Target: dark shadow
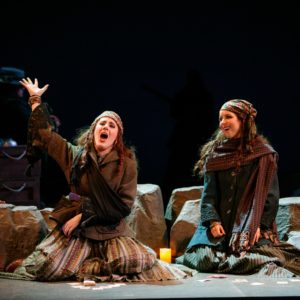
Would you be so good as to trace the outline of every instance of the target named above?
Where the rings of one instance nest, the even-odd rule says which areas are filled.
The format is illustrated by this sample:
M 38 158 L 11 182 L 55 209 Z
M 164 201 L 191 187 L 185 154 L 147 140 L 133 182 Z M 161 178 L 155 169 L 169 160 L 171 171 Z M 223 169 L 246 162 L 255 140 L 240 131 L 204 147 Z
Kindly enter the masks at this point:
M 42 163 L 40 184 L 41 202 L 42 207 L 55 207 L 60 199 L 62 195 L 67 195 L 70 191 L 68 183 L 64 174 L 62 170 L 58 164 L 48 153 L 44 152 L 42 158 Z M 55 132 L 59 132 L 59 128 L 61 125 L 61 121 L 56 115 L 52 114 L 50 116 L 53 122 Z
M 193 167 L 199 156 L 199 149 L 209 138 L 215 129 L 214 110 L 214 101 L 212 96 L 208 91 L 198 71 L 193 69 L 187 72 L 185 86 L 173 97 L 169 97 L 161 93 L 148 85 L 142 87 L 149 92 L 168 102 L 170 106 L 170 116 L 174 119 L 175 123 L 174 129 L 168 142 L 169 156 L 166 171 L 161 186 L 165 207 L 169 199 L 172 191 L 177 188 L 199 185 L 200 181 L 193 174 Z
M 12 139 L 19 145 L 26 145 L 27 139 L 27 129 L 28 121 L 31 111 L 26 99 L 24 97 L 24 89 L 19 82 L 25 75 L 25 72 L 23 70 L 13 67 L 0 67 L 0 138 L 3 140 Z
M 27 100 L 28 95 L 24 96 L 24 89 L 19 82 L 21 79 L 25 77 L 25 71 L 14 67 L 0 67 L 0 136 L 1 144 L 5 145 L 9 142 L 15 142 L 19 145 L 27 145 L 27 136 L 28 122 L 31 112 L 30 106 L 28 105 Z M 51 158 L 47 153 L 43 153 L 41 160 L 40 190 L 40 195 L 39 208 L 50 207 L 54 207 L 59 200 L 62 194 L 68 194 L 69 188 L 66 179 L 62 171 L 54 159 Z M 60 125 L 60 122 L 56 115 L 51 115 L 57 132 Z
M 279 183 L 280 189 L 280 198 L 291 197 L 300 197 L 300 172 L 297 170 L 291 170 L 283 172 L 278 172 Z

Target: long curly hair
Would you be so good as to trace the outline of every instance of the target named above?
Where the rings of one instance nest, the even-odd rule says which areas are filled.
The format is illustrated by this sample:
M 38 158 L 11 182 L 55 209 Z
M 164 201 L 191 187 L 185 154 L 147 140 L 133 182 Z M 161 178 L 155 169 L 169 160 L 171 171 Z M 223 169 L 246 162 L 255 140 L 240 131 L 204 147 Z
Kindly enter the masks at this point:
M 95 152 L 94 143 L 94 132 L 96 125 L 100 119 L 98 116 L 89 127 L 84 127 L 78 130 L 75 138 L 74 139 L 74 143 L 79 146 L 83 147 L 83 151 L 79 163 L 80 168 L 84 168 L 88 162 L 88 154 L 91 152 Z M 122 132 L 119 127 L 117 138 L 113 148 L 116 150 L 120 158 L 118 166 L 118 172 L 120 172 L 124 163 L 125 156 L 132 159 L 137 161 L 135 153 L 135 149 L 133 146 L 129 147 L 125 145 Z
M 244 153 L 249 153 L 253 152 L 253 148 L 254 140 L 258 137 L 268 144 L 268 141 L 262 134 L 258 135 L 257 128 L 254 119 L 256 115 L 256 110 L 253 108 L 252 104 L 245 100 L 239 99 L 235 99 L 227 102 L 221 107 L 221 111 L 223 109 L 228 110 L 236 114 L 237 118 L 241 121 L 241 129 L 240 142 L 237 151 L 237 170 L 240 166 L 240 162 L 241 158 Z M 214 151 L 216 147 L 220 146 L 227 138 L 224 135 L 222 131 L 218 128 L 214 133 L 208 142 L 202 146 L 199 150 L 199 160 L 195 163 L 194 168 L 194 174 L 197 175 L 198 174 L 201 178 L 204 174 L 204 168 L 206 160 Z M 251 113 L 254 109 L 255 111 L 255 115 Z M 239 105 L 242 104 L 243 106 Z

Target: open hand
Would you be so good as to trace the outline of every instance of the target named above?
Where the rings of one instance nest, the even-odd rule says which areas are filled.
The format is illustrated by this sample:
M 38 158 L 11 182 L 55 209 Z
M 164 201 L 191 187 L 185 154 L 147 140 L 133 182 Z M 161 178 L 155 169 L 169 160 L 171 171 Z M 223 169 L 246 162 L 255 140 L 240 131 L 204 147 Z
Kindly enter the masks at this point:
M 33 84 L 32 80 L 28 77 L 26 79 L 24 78 L 20 81 L 19 81 L 22 86 L 27 89 L 28 92 L 30 96 L 31 96 L 35 95 L 40 96 L 48 89 L 49 85 L 50 84 L 43 85 L 45 86 L 41 88 L 40 89 L 38 85 L 38 81 L 35 77 L 34 82 Z

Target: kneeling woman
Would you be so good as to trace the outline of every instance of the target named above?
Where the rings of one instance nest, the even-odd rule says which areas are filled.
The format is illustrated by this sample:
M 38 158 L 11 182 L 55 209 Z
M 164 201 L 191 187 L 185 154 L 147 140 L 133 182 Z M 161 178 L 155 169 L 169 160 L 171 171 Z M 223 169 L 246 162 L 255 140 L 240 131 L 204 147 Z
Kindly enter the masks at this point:
M 89 129 L 83 132 L 77 139 L 77 145 L 72 145 L 52 130 L 47 106 L 41 103 L 41 95 L 47 90 L 48 84 L 39 89 L 37 79 L 33 82 L 28 78 L 22 80 L 21 84 L 26 88 L 30 95 L 29 102 L 32 112 L 29 122 L 28 149 L 28 158 L 31 163 L 35 162 L 38 152 L 42 149 L 47 151 L 58 163 L 62 169 L 70 185 L 71 193 L 60 201 L 52 214 L 52 218 L 58 222 L 58 226 L 37 246 L 34 252 L 22 261 L 21 266 L 15 262 L 7 268 L 17 277 L 43 281 L 71 279 L 76 278 L 81 281 L 86 278 L 96 280 L 110 280 L 113 275 L 115 280 L 126 278 L 132 280 L 154 280 L 175 279 L 185 276 L 182 272 L 167 265 L 156 259 L 155 252 L 133 238 L 124 218 L 129 214 L 136 195 L 137 185 L 137 162 L 133 151 L 123 144 L 123 124 L 118 114 L 111 111 L 105 111 L 94 120 Z
M 202 147 L 199 161 L 195 164 L 195 169 L 204 179 L 204 188 L 201 201 L 201 219 L 197 229 L 188 246 L 186 253 L 177 259 L 177 263 L 182 263 L 201 272 L 211 272 L 245 274 L 260 272 L 260 275 L 267 275 L 288 277 L 300 274 L 300 251 L 291 245 L 278 241 L 275 220 L 278 208 L 279 192 L 277 173 L 277 153 L 263 136 L 258 134 L 255 123 L 256 111 L 252 104 L 247 101 L 239 99 L 227 101 L 221 108 L 219 114 L 219 128 L 208 143 Z

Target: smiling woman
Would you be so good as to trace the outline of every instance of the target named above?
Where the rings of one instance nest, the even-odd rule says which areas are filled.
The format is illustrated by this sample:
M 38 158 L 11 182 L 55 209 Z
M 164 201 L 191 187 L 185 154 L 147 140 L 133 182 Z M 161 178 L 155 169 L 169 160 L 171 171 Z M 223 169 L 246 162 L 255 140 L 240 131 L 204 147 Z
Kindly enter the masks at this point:
M 241 133 L 241 123 L 240 119 L 238 119 L 237 115 L 229 111 L 225 110 L 220 110 L 219 119 L 220 124 L 219 126 L 223 133 L 226 138 L 239 138 Z
M 177 263 L 182 263 L 201 272 L 211 272 L 241 274 L 246 274 L 259 272 L 259 276 L 290 277 L 300 274 L 300 265 L 299 260 L 300 250 L 289 244 L 278 240 L 277 230 L 275 219 L 278 209 L 279 193 L 277 174 L 277 166 L 278 154 L 264 137 L 257 133 L 255 122 L 257 111 L 250 102 L 240 99 L 233 99 L 223 104 L 219 112 L 219 128 L 208 143 L 202 147 L 199 160 L 195 165 L 195 170 L 199 175 L 204 177 L 204 188 L 201 201 L 201 218 L 197 229 L 188 246 L 186 253 L 177 259 Z
M 68 196 L 64 196 L 52 212 L 51 218 L 57 222 L 57 226 L 53 230 L 36 248 L 28 257 L 8 265 L 6 270 L 12 272 L 8 278 L 20 278 L 45 281 L 63 280 L 74 278 L 88 283 L 92 280 L 121 280 L 125 278 L 139 281 L 177 279 L 185 278 L 186 274 L 178 269 L 164 263 L 157 259 L 154 251 L 135 239 L 124 218 L 130 214 L 137 190 L 137 163 L 134 150 L 124 145 L 123 137 L 123 124 L 119 115 L 112 111 L 105 111 L 94 120 L 89 128 L 80 133 L 74 145 L 65 140 L 57 133 L 53 131 L 47 105 L 41 102 L 41 97 L 48 87 L 39 88 L 37 79 L 33 82 L 29 78 L 21 80 L 21 84 L 26 88 L 30 96 L 29 101 L 32 111 L 29 123 L 27 154 L 30 163 L 33 164 L 38 160 L 40 151 L 46 151 L 56 160 L 63 171 L 69 184 L 71 192 Z

